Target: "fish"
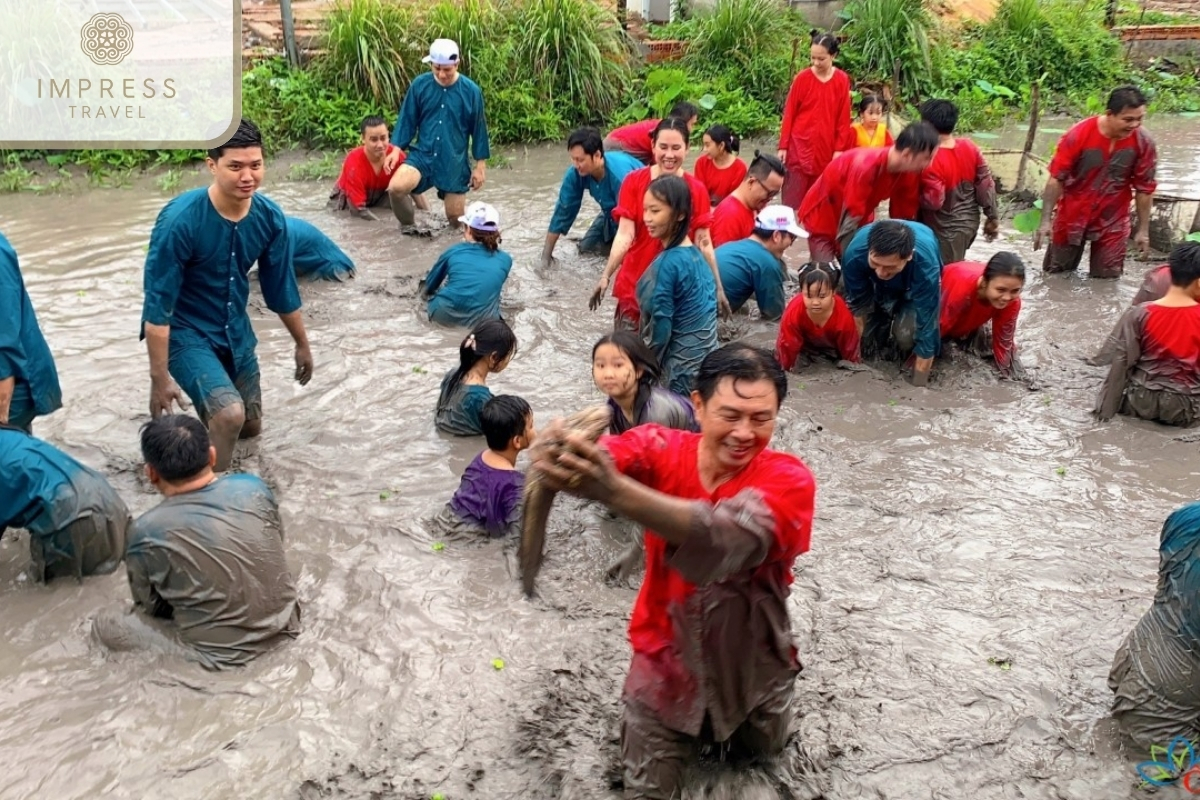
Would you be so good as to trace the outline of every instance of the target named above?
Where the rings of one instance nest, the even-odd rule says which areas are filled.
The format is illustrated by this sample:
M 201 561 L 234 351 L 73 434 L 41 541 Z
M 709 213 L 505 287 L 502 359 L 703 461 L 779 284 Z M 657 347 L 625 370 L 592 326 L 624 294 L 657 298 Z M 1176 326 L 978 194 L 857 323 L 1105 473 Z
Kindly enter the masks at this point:
M 535 472 L 526 477 L 523 495 L 523 512 L 521 536 L 518 555 L 521 582 L 526 596 L 532 596 L 537 575 L 543 563 L 546 527 L 552 505 L 557 492 L 544 486 Z M 567 433 L 581 433 L 594 443 L 608 430 L 611 419 L 610 407 L 606 404 L 586 408 L 567 417 L 563 422 Z

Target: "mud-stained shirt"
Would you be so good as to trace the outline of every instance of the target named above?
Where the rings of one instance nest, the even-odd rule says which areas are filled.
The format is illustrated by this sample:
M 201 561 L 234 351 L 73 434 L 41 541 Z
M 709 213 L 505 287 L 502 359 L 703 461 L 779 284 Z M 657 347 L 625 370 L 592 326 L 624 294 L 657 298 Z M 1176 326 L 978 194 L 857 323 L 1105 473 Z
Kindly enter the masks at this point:
M 643 206 L 645 194 L 652 179 L 652 167 L 644 167 L 629 174 L 621 185 L 618 203 L 612 214 L 615 220 L 629 219 L 634 225 L 635 230 L 634 239 L 616 275 L 612 291 L 614 297 L 636 308 L 638 282 L 649 266 L 663 249 L 662 243 L 650 235 L 643 221 Z M 688 236 L 695 242 L 698 231 L 710 229 L 712 217 L 707 188 L 691 174 L 684 174 L 691 191 L 692 213 Z
M 712 224 L 710 230 L 713 246 L 717 247 L 749 237 L 753 232 L 755 225 L 755 214 L 737 197 L 727 196 L 712 211 Z
M 292 254 L 285 216 L 275 203 L 261 193 L 253 196 L 248 214 L 236 224 L 222 217 L 213 206 L 205 187 L 185 192 L 167 203 L 159 214 L 152 231 L 144 269 L 144 301 L 142 317 L 142 338 L 145 323 L 170 326 L 170 348 L 183 344 L 203 344 L 232 353 L 235 371 L 240 371 L 246 358 L 253 355 L 257 342 L 247 310 L 250 284 L 247 276 L 254 263 L 258 262 L 258 280 L 267 308 L 280 315 L 297 311 L 302 305 L 291 259 Z
M 610 217 L 617 204 L 620 188 L 625 177 L 632 172 L 642 168 L 643 164 L 633 156 L 624 152 L 615 151 L 604 154 L 605 176 L 599 181 L 589 175 L 581 176 L 573 166 L 568 167 L 561 184 L 559 194 L 549 226 L 549 233 L 563 235 L 567 234 L 576 220 L 581 206 L 584 193 L 590 194 L 600 207 L 602 216 Z
M 667 388 L 679 394 L 691 394 L 694 378 L 703 359 L 718 346 L 716 286 L 711 270 L 697 248 L 693 246 L 677 246 L 661 253 L 642 277 L 637 286 L 641 334 L 656 356 L 662 368 L 662 381 Z
M 524 476 L 520 471 L 499 469 L 485 464 L 482 453 L 475 457 L 464 472 L 459 486 L 448 505 L 459 519 L 486 532 L 490 537 L 502 537 L 519 529 L 521 517 Z
M 1050 175 L 1063 184 L 1062 195 L 1055 210 L 1053 223 L 1055 239 L 1065 239 L 1068 244 L 1077 245 L 1113 230 L 1129 230 L 1130 206 L 1134 191 L 1151 195 L 1156 189 L 1155 173 L 1157 156 L 1155 143 L 1143 127 L 1124 138 L 1113 141 L 1099 131 L 1099 117 L 1092 117 L 1076 124 L 1061 137 L 1050 165 Z
M 799 668 L 786 606 L 795 558 L 809 549 L 816 483 L 807 467 L 795 456 L 766 449 L 712 492 L 700 482 L 697 465 L 700 435 L 647 424 L 600 440 L 620 472 L 651 488 L 677 498 L 696 501 L 694 531 L 684 545 L 672 546 L 648 528 L 645 532 L 646 570 L 628 629 L 634 657 L 625 687 L 625 697 L 651 709 L 668 728 L 697 736 L 707 713 L 711 718 L 715 740 L 723 741 L 768 697 L 792 681 Z
M 778 149 L 786 150 L 786 166 L 788 170 L 812 176 L 820 175 L 833 158 L 834 153 L 847 147 L 851 141 L 851 112 L 850 79 L 846 73 L 835 67 L 829 80 L 822 82 L 811 68 L 802 69 L 793 80 L 784 105 Z
M 711 201 L 713 205 L 719 204 L 733 192 L 743 181 L 748 171 L 747 164 L 742 159 L 736 158 L 726 167 L 720 169 L 706 153 L 697 159 L 694 168 L 695 176 L 708 188 Z
M 428 161 L 424 165 L 432 174 L 421 176 L 430 180 L 434 186 L 445 191 L 466 191 L 470 181 L 471 167 L 467 151 L 477 161 L 486 161 L 490 156 L 489 136 L 486 123 L 482 90 L 474 81 L 462 74 L 447 88 L 439 84 L 431 72 L 424 72 L 413 79 L 403 99 L 391 140 L 399 148 L 422 155 Z
M 1021 298 L 1014 298 L 1004 309 L 997 309 L 978 296 L 978 285 L 986 266 L 978 262 L 963 261 L 945 266 L 942 272 L 940 328 L 942 338 L 961 339 L 972 334 L 991 320 L 993 353 L 997 367 L 1006 374 L 1012 367 L 1015 354 L 1015 332 L 1021 307 Z
M 732 309 L 737 312 L 753 295 L 763 319 L 778 319 L 783 313 L 786 301 L 784 289 L 785 264 L 756 238 L 750 237 L 722 244 L 714 251 L 724 291 Z
M 494 396 L 486 385 L 465 384 L 461 381 L 451 386 L 452 377 L 459 370 L 451 369 L 445 375 L 442 382 L 435 414 L 435 424 L 439 431 L 458 436 L 470 436 L 483 435 L 480 413 L 483 407 Z
M 1115 347 L 1108 374 L 1099 392 L 1095 412 L 1102 420 L 1110 419 L 1121 407 L 1122 400 L 1128 388 L 1138 387 L 1152 391 L 1169 392 L 1190 397 L 1200 397 L 1200 305 L 1177 307 L 1164 306 L 1151 302 L 1129 308 L 1123 315 L 1113 335 Z
M 385 152 L 385 158 L 395 152 L 399 159 L 391 172 L 381 165 L 378 172 L 370 161 L 363 146 L 355 147 L 345 158 L 331 198 L 339 197 L 343 198 L 345 205 L 355 209 L 361 209 L 379 202 L 387 194 L 387 188 L 395 170 L 405 162 L 407 155 L 390 143 Z
M 839 240 L 873 221 L 876 208 L 885 200 L 889 200 L 889 216 L 894 219 L 910 219 L 916 217 L 918 181 L 912 173 L 890 173 L 887 168 L 889 148 L 856 148 L 837 157 L 821 174 L 807 194 L 798 212 L 800 224 L 810 235 Z
M 784 371 L 793 369 L 801 352 L 827 355 L 854 363 L 861 363 L 861 338 L 854 318 L 841 295 L 834 295 L 834 309 L 829 319 L 822 325 L 818 325 L 808 316 L 804 295 L 797 295 L 788 305 L 781 321 L 777 339 L 775 354 Z
M 17 256 L 7 239 L 0 233 L 0 380 L 14 378 L 13 396 L 10 407 L 10 419 L 26 424 L 21 417 L 46 416 L 62 406 L 62 394 L 54 359 L 39 326 L 33 306 L 23 281 Z
M 441 254 L 422 282 L 420 294 L 428 299 L 427 312 L 430 320 L 439 324 L 471 328 L 485 319 L 501 319 L 500 302 L 502 288 L 512 268 L 512 257 L 501 249 L 491 252 L 481 243 L 463 241 L 451 246 Z
M 280 515 L 273 493 L 260 478 L 247 474 L 234 474 L 219 479 L 200 489 L 172 496 L 136 519 L 125 557 L 134 602 L 153 615 L 173 620 L 182 641 L 194 648 L 203 667 L 214 669 L 245 664 L 282 640 L 299 634 L 300 607 L 286 560 Z
M 355 265 L 348 255 L 326 235 L 312 224 L 289 216 L 286 221 L 289 235 L 289 246 L 292 251 L 292 263 L 296 276 L 314 280 L 340 281 L 355 274 Z
M 995 182 L 985 159 L 977 146 L 968 139 L 957 138 L 952 147 L 941 146 L 936 150 L 932 163 L 920 176 L 920 221 L 932 228 L 941 239 L 975 232 L 979 229 L 981 208 L 987 219 L 997 219 Z
M 1169 265 L 1163 265 L 1152 268 L 1145 273 L 1142 284 L 1132 300 L 1131 305 L 1136 305 L 1157 300 L 1165 296 L 1171 284 L 1170 271 Z
M 656 424 L 670 428 L 694 432 L 698 430 L 692 403 L 680 395 L 667 389 L 655 386 L 640 385 L 634 402 L 634 418 L 632 422 L 627 418 L 619 403 L 610 397 L 607 401 L 611 411 L 610 434 L 619 434 L 639 425 Z

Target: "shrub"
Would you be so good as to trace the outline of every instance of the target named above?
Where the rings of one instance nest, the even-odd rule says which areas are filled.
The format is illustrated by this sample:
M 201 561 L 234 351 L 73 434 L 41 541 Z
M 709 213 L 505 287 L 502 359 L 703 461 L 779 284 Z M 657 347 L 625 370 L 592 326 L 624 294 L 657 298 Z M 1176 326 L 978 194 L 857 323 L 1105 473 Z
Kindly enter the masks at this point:
M 397 104 L 413 78 L 421 70 L 420 53 L 404 36 L 413 26 L 415 15 L 411 6 L 385 0 L 337 0 L 327 16 L 324 38 L 325 54 L 313 62 L 313 69 L 325 82 L 343 87 L 380 104 Z
M 890 80 L 898 64 L 899 69 L 900 89 L 907 96 L 920 96 L 929 88 L 931 67 L 929 32 L 933 23 L 921 0 L 852 0 L 840 14 L 845 21 L 843 31 L 847 38 L 844 51 L 846 62 L 855 64 L 855 77 Z

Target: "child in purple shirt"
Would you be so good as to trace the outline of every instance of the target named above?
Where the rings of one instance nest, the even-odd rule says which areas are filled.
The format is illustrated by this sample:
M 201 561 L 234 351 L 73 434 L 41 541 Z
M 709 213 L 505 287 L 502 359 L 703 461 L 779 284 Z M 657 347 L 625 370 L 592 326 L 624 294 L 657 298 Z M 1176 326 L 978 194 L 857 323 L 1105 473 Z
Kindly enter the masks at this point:
M 469 465 L 462 476 L 460 485 L 448 505 L 448 510 L 460 522 L 484 531 L 491 537 L 501 537 L 520 530 L 524 476 L 515 466 L 518 453 L 532 445 L 535 437 L 532 412 L 527 402 L 518 396 L 500 395 L 488 401 L 480 411 L 480 419 L 487 446 Z

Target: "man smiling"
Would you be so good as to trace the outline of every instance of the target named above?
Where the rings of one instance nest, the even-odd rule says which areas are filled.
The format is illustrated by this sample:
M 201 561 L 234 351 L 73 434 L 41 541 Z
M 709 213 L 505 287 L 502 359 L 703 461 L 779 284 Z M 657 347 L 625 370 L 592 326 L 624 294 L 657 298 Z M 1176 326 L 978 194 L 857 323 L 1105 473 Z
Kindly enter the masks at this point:
M 621 736 L 626 798 L 661 800 L 679 797 L 687 760 L 696 741 L 718 744 L 731 755 L 756 756 L 780 752 L 787 740 L 794 680 L 799 668 L 786 606 L 795 558 L 809 549 L 816 483 L 800 459 L 768 448 L 786 389 L 786 376 L 771 353 L 736 341 L 707 355 L 700 367 L 692 397 L 700 434 L 647 424 L 593 444 L 578 435 L 567 436 L 559 420 L 541 434 L 533 452 L 533 472 L 550 488 L 597 501 L 645 526 L 646 571 L 629 627 L 633 658 L 623 691 L 624 711 Z

